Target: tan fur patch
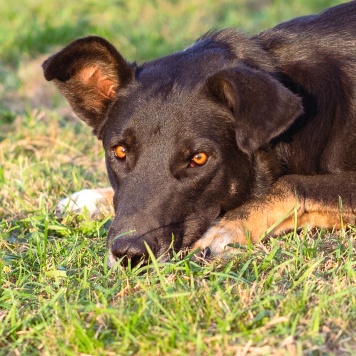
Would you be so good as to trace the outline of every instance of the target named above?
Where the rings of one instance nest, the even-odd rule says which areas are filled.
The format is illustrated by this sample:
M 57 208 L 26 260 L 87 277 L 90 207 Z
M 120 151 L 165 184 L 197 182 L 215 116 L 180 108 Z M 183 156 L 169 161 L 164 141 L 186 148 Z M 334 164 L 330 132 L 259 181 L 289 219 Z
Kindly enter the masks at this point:
M 337 200 L 334 205 L 329 205 L 307 198 L 299 199 L 291 192 L 287 186 L 281 184 L 274 194 L 267 195 L 263 200 L 250 202 L 233 211 L 229 212 L 222 218 L 216 221 L 208 230 L 201 239 L 197 241 L 193 247 L 193 249 L 210 247 L 213 253 L 218 253 L 226 252 L 226 245 L 233 243 L 246 244 L 249 238 L 253 244 L 268 235 L 277 235 L 300 227 L 306 225 L 311 228 L 315 227 L 331 229 L 334 228 L 341 228 L 344 224 L 355 223 L 355 216 L 353 210 L 347 209 L 341 213 Z

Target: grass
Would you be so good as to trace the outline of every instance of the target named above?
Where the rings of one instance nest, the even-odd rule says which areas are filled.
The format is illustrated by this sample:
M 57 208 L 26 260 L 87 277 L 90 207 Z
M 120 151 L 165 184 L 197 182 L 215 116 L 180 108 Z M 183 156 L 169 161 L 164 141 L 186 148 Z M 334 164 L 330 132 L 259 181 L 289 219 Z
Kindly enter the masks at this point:
M 82 2 L 25 0 L 21 2 L 1 2 L 0 49 L 0 355 L 115 355 L 119 354 L 222 355 L 280 355 L 323 354 L 350 355 L 356 353 L 356 228 L 350 227 L 344 231 L 307 231 L 293 232 L 278 239 L 271 239 L 254 246 L 238 247 L 234 256 L 225 260 L 214 259 L 208 263 L 198 263 L 189 257 L 164 264 L 154 260 L 147 266 L 125 269 L 118 265 L 109 270 L 106 265 L 105 239 L 111 216 L 110 211 L 94 222 L 86 215 L 57 218 L 53 212 L 59 198 L 81 189 L 107 185 L 101 145 L 91 135 L 89 129 L 74 119 L 64 102 L 42 78 L 39 66 L 44 56 L 78 36 L 89 34 L 99 34 L 111 39 L 128 59 L 148 59 L 182 48 L 209 28 L 236 25 L 252 33 L 288 18 L 322 9 L 337 2 L 297 0 L 289 4 L 281 1 L 210 1 L 115 1 L 99 2 L 87 0 Z

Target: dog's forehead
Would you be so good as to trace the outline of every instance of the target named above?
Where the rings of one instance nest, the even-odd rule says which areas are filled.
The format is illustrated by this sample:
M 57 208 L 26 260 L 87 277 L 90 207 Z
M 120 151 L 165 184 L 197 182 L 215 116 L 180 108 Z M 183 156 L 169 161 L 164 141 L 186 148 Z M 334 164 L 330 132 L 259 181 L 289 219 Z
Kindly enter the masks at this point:
M 162 85 L 162 88 L 152 88 L 152 91 L 148 90 L 140 89 L 124 100 L 120 100 L 110 113 L 109 118 L 111 124 L 107 125 L 114 129 L 115 133 L 121 133 L 126 130 L 134 130 L 142 133 L 141 136 L 151 135 L 153 132 L 162 136 L 166 136 L 173 137 L 184 130 L 193 131 L 197 131 L 209 118 L 209 112 L 214 110 L 214 104 L 207 99 L 203 94 L 193 91 L 185 93 Z
M 109 112 L 110 130 L 109 136 L 113 137 L 132 127 L 141 132 L 141 137 L 150 135 L 154 132 L 164 136 L 171 137 L 179 136 L 183 130 L 200 132 L 204 131 L 204 126 L 211 126 L 211 114 L 218 109 L 209 96 L 205 87 L 207 79 L 221 70 L 236 65 L 238 61 L 231 51 L 219 44 L 206 41 L 199 42 L 187 49 L 143 64 L 137 68 L 134 81 L 127 86 L 118 96 L 117 100 Z
M 124 97 L 115 104 L 109 114 L 109 121 L 104 130 L 104 145 L 113 145 L 125 137 L 128 132 L 142 142 L 156 142 L 177 143 L 207 139 L 217 141 L 221 140 L 221 135 L 226 135 L 227 131 L 234 136 L 234 122 L 222 107 L 198 89 L 187 91 L 162 85 L 161 88 L 152 88 L 152 91 L 138 88 L 129 95 Z

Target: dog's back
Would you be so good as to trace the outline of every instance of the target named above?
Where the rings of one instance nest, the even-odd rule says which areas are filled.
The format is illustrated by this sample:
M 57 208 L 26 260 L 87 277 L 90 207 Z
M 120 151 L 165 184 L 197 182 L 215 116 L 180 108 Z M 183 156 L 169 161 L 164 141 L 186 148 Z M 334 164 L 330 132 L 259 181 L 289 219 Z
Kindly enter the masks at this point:
M 280 136 L 275 142 L 277 152 L 283 161 L 287 173 L 311 174 L 320 173 L 329 173 L 352 170 L 356 170 L 356 141 L 353 133 L 356 131 L 356 97 L 355 93 L 356 73 L 356 0 L 326 10 L 320 14 L 297 18 L 279 25 L 272 29 L 263 32 L 254 38 L 276 59 L 276 69 L 280 74 L 281 82 L 303 98 L 304 115 L 299 118 L 284 135 Z

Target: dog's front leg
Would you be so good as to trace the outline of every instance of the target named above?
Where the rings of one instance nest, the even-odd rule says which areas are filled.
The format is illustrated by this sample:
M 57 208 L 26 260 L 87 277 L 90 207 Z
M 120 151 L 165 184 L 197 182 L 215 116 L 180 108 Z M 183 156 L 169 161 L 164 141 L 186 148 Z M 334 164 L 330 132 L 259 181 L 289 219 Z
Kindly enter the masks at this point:
M 229 249 L 227 245 L 233 243 L 246 244 L 249 238 L 253 243 L 268 235 L 274 236 L 305 225 L 322 228 L 339 228 L 344 224 L 354 224 L 356 211 L 356 172 L 339 173 L 314 176 L 288 175 L 280 178 L 272 188 L 269 194 L 262 198 L 253 200 L 235 209 L 228 212 L 221 218 L 214 222 L 204 235 L 193 247 L 202 249 L 209 247 L 213 253 L 218 254 L 224 253 Z

